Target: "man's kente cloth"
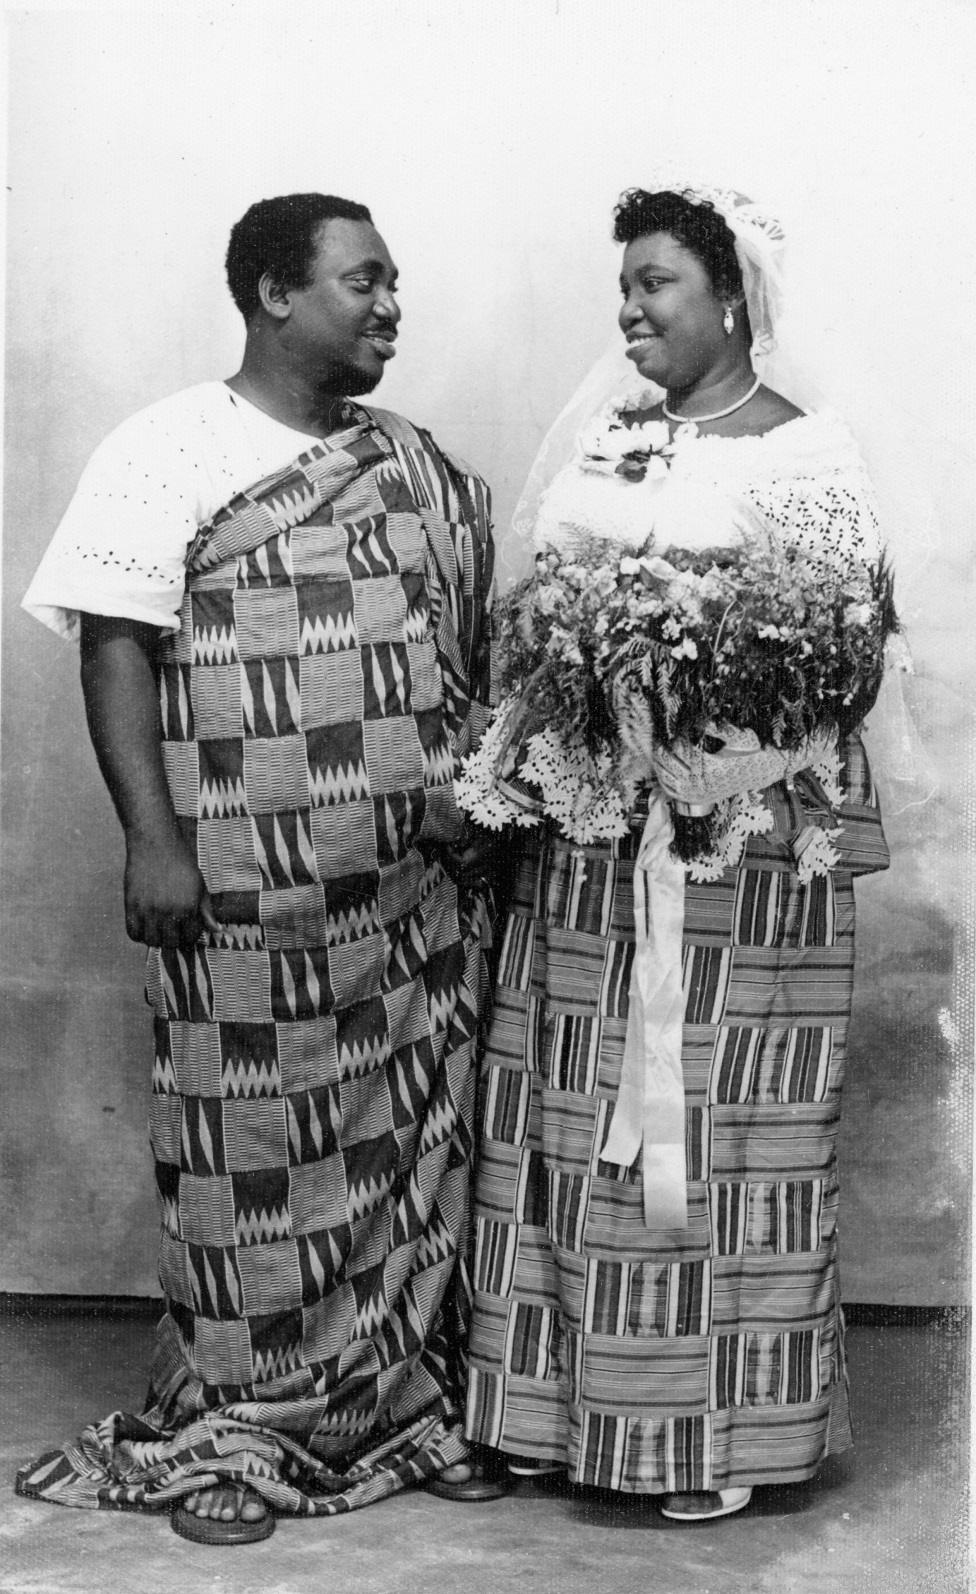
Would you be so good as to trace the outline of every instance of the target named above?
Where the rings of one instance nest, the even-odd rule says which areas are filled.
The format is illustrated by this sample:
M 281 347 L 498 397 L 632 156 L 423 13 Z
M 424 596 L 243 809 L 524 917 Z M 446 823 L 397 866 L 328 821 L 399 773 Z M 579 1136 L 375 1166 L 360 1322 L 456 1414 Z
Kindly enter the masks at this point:
M 348 427 L 225 505 L 192 544 L 179 634 L 161 642 L 159 675 L 165 767 L 180 826 L 197 858 L 223 930 L 189 950 L 151 950 L 146 991 L 156 1020 L 151 1132 L 162 1215 L 160 1278 L 164 1295 L 147 1409 L 137 1417 L 118 1412 L 20 1473 L 20 1492 L 78 1506 L 163 1506 L 215 1481 L 247 1483 L 278 1510 L 308 1515 L 344 1512 L 427 1478 L 467 1454 L 460 1427 L 469 1282 L 466 1257 L 476 1042 L 485 1002 L 486 901 L 454 885 L 441 859 L 461 830 L 451 777 L 488 720 L 489 671 L 486 614 L 492 559 L 486 487 L 399 417 L 352 407 Z

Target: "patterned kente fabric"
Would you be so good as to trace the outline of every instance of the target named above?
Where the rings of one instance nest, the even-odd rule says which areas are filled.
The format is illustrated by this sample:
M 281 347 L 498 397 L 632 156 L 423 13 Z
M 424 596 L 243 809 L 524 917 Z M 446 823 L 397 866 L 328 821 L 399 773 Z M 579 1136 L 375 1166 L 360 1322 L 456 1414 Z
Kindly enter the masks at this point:
M 613 846 L 580 847 L 531 832 L 504 936 L 484 1076 L 476 1203 L 475 1301 L 470 1348 L 468 1433 L 510 1452 L 562 1461 L 577 1483 L 634 1493 L 708 1490 L 809 1478 L 824 1456 L 850 1442 L 837 1258 L 838 1179 L 835 1152 L 853 978 L 854 876 L 888 866 L 877 802 L 860 741 L 846 743 L 840 864 L 804 886 L 796 874 L 788 839 L 809 808 L 801 783 L 769 789 L 777 828 L 751 841 L 742 863 L 714 883 L 686 885 L 682 971 L 685 1002 L 682 1058 L 685 1084 L 688 1228 L 646 1228 L 639 1166 L 624 1171 L 600 1160 L 621 1073 L 634 942 L 633 870 L 640 832 Z
M 486 487 L 398 417 L 353 409 L 348 428 L 228 503 L 192 545 L 179 635 L 162 644 L 160 683 L 166 772 L 181 826 L 200 863 L 222 930 L 190 951 L 151 950 L 146 991 L 156 1020 L 151 1132 L 162 1215 L 160 1275 L 164 1296 L 147 1410 L 138 1418 L 118 1412 L 20 1474 L 20 1491 L 77 1506 L 161 1506 L 213 1480 L 248 1482 L 280 1511 L 327 1515 L 359 1507 L 465 1457 L 461 1425 L 468 1302 L 468 1199 L 477 1037 L 485 1003 L 486 901 L 457 889 L 442 865 L 442 849 L 462 828 L 451 788 L 457 758 L 479 738 L 489 711 L 487 608 L 492 559 Z

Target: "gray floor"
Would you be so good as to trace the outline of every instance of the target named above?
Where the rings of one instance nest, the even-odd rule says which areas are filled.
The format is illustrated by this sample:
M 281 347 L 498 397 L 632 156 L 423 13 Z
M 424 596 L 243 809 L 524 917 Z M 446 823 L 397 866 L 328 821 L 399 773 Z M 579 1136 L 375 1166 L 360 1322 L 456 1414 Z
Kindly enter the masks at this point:
M 0 1588 L 7 1594 L 111 1594 L 124 1590 L 197 1594 L 505 1594 L 862 1594 L 951 1594 L 967 1588 L 966 1338 L 959 1324 L 924 1326 L 853 1326 L 848 1337 L 858 1445 L 856 1458 L 832 1463 L 813 1486 L 759 1490 L 747 1515 L 689 1528 L 666 1522 L 644 1501 L 522 1484 L 514 1495 L 493 1504 L 460 1506 L 414 1491 L 343 1519 L 322 1523 L 283 1520 L 269 1542 L 230 1551 L 190 1545 L 174 1536 L 165 1517 L 73 1511 L 15 1498 L 7 1482 L 0 1497 Z M 140 1408 L 151 1328 L 147 1320 L 71 1316 L 38 1321 L 10 1317 L 0 1325 L 5 1394 L 0 1450 L 5 1480 L 25 1458 L 72 1435 L 90 1418 L 121 1406 Z

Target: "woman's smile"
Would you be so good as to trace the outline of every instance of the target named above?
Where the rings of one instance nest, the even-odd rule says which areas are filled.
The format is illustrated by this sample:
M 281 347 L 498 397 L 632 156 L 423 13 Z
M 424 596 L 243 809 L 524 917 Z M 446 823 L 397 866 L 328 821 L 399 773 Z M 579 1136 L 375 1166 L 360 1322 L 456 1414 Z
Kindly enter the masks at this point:
M 638 360 L 641 356 L 652 344 L 660 339 L 660 334 L 647 332 L 628 334 L 626 357 L 634 361 Z

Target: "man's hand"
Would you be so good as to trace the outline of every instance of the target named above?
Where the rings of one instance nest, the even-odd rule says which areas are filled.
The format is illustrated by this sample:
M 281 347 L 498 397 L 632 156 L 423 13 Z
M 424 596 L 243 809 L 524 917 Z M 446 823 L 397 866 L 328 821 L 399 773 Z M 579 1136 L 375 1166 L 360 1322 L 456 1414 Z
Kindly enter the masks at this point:
M 193 859 L 179 838 L 168 841 L 128 840 L 124 882 L 126 932 L 132 940 L 159 947 L 192 947 L 205 930 L 216 933 L 220 931 L 203 878 Z
M 156 666 L 157 631 L 151 626 L 129 619 L 82 614 L 82 681 L 89 727 L 95 752 L 125 833 L 127 857 L 124 888 L 127 935 L 134 940 L 162 947 L 191 946 L 205 930 L 219 931 L 202 874 L 181 833 L 165 774 Z
M 486 878 L 490 880 L 498 865 L 499 849 L 503 840 L 503 833 L 490 830 L 468 822 L 457 844 L 447 849 L 452 877 L 459 883 L 470 886 Z

